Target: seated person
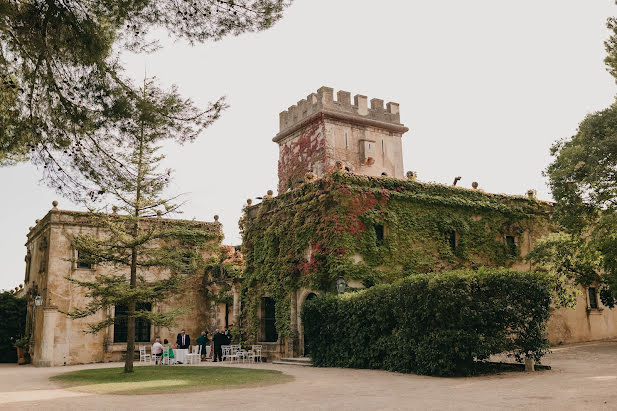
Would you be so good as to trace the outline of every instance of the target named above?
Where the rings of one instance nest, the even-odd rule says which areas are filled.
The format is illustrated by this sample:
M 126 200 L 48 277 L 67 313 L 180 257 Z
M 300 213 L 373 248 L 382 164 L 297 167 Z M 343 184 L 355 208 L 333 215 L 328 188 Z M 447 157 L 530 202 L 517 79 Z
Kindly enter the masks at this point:
M 173 359 L 174 357 L 174 353 L 173 348 L 166 338 L 164 341 L 163 347 L 165 348 L 169 348 L 169 353 L 168 355 L 170 359 Z M 163 359 L 167 357 L 163 351 L 162 357 Z
M 163 351 L 163 346 L 160 342 L 160 338 L 156 338 L 155 343 L 153 344 L 151 349 L 152 357 L 155 361 L 155 364 L 158 363 L 162 355 Z

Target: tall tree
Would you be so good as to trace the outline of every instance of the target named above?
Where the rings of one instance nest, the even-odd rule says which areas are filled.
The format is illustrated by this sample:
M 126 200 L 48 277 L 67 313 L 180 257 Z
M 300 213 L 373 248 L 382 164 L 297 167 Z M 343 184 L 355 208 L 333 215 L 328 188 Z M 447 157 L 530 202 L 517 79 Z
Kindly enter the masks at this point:
M 116 137 L 110 137 L 109 130 L 125 127 L 128 117 L 127 108 L 134 105 L 139 93 L 124 76 L 119 51 L 125 49 L 138 52 L 151 50 L 158 45 L 148 34 L 152 29 L 163 29 L 176 37 L 195 43 L 221 39 L 226 36 L 267 29 L 279 19 L 290 0 L 126 0 L 120 1 L 98 0 L 0 0 L 0 165 L 28 158 L 41 167 L 48 183 L 62 193 L 77 198 L 92 188 L 81 185 L 70 166 L 87 158 L 108 156 L 101 144 Z
M 179 310 L 156 314 L 141 308 L 143 303 L 161 302 L 182 289 L 182 285 L 189 275 L 204 266 L 204 252 L 218 244 L 221 235 L 220 228 L 189 221 L 162 219 L 165 215 L 177 212 L 179 205 L 174 203 L 176 197 L 166 197 L 163 192 L 169 183 L 171 170 L 159 167 L 164 156 L 158 153 L 160 144 L 166 140 L 181 143 L 193 140 L 202 129 L 216 120 L 222 107 L 217 105 L 204 112 L 199 112 L 190 101 L 183 101 L 174 90 L 166 92 L 156 87 L 153 81 L 145 81 L 136 100 L 128 100 L 125 110 L 129 115 L 124 129 L 114 136 L 115 144 L 105 148 L 106 157 L 95 158 L 78 165 L 100 189 L 98 194 L 113 199 L 118 206 L 113 208 L 113 213 L 91 213 L 92 222 L 102 229 L 103 235 L 77 235 L 71 241 L 79 256 L 77 261 L 120 269 L 106 274 L 99 271 L 95 279 L 87 281 L 66 277 L 70 281 L 86 289 L 90 300 L 87 306 L 65 313 L 72 318 L 85 318 L 100 312 L 111 306 L 127 306 L 126 313 L 90 323 L 88 331 L 94 333 L 121 320 L 127 323 L 127 352 L 124 371 L 132 373 L 135 341 L 135 319 L 140 318 L 157 325 L 170 327 Z M 167 274 L 157 280 L 149 280 L 143 275 L 145 269 Z
M 548 177 L 553 197 L 556 201 L 554 216 L 556 222 L 561 226 L 563 233 L 554 234 L 540 242 L 530 256 L 532 260 L 568 277 L 578 283 L 588 285 L 597 282 L 600 286 L 600 296 L 604 304 L 611 307 L 617 303 L 617 230 L 617 102 L 608 108 L 586 116 L 573 137 L 556 142 L 550 150 L 554 159 L 545 172 Z M 617 18 L 612 17 L 606 22 L 611 34 L 605 45 L 607 53 L 605 60 L 608 72 L 617 79 Z

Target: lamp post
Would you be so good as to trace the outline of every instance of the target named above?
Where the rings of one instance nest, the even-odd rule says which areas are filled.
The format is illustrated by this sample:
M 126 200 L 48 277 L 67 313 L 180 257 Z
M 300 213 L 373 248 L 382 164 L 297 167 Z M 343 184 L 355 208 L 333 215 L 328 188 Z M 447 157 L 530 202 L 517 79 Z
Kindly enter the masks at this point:
M 345 292 L 347 285 L 343 276 L 339 276 L 337 279 L 336 286 L 338 293 L 341 294 Z

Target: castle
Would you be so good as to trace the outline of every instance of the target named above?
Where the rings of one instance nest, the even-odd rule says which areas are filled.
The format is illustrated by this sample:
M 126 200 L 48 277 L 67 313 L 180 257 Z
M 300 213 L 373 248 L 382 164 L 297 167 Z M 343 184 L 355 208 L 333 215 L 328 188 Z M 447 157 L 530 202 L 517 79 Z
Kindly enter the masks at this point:
M 338 91 L 335 102 L 332 88 L 322 87 L 287 110 L 280 113 L 280 131 L 272 140 L 279 144 L 278 191 L 282 193 L 302 183 L 306 172 L 311 171 L 318 177 L 322 177 L 328 169 L 332 168 L 337 160 L 346 162 L 348 171 L 358 174 L 372 176 L 389 176 L 397 178 L 404 178 L 402 154 L 402 135 L 409 129 L 400 123 L 399 105 L 390 101 L 384 110 L 384 101 L 379 99 L 371 99 L 369 108 L 367 97 L 362 95 L 355 95 L 352 106 L 350 92 Z
M 381 99 L 370 99 L 370 108 L 364 95 L 356 95 L 352 105 L 349 91 L 339 91 L 335 101 L 333 88 L 323 87 L 280 114 L 280 131 L 272 140 L 279 144 L 278 197 L 265 196 L 261 204 L 247 206 L 242 223 L 245 264 L 243 298 L 245 327 L 250 337 L 263 342 L 270 358 L 302 356 L 308 354 L 300 314 L 305 301 L 320 293 L 337 292 L 338 288 L 359 289 L 378 283 L 390 282 L 408 274 L 487 266 L 526 271 L 533 268 L 525 258 L 536 241 L 553 230 L 551 220 L 552 204 L 536 200 L 534 190 L 520 196 L 485 193 L 474 183 L 471 189 L 418 182 L 414 172 L 404 172 L 402 156 L 402 136 L 409 129 L 400 122 L 399 105 L 391 102 L 385 105 Z M 576 310 L 563 308 L 554 310 L 548 325 L 549 341 L 555 344 L 617 337 L 617 316 L 615 311 L 602 306 L 595 287 L 580 287 Z
M 518 196 L 485 193 L 480 190 L 418 182 L 413 172 L 404 173 L 401 139 L 408 128 L 400 122 L 399 104 L 381 100 L 356 94 L 352 105 L 350 92 L 338 91 L 324 86 L 279 114 L 280 130 L 273 140 L 279 145 L 278 196 L 266 195 L 260 205 L 248 200 L 241 223 L 243 241 L 244 269 L 219 275 L 215 272 L 195 273 L 197 283 L 184 295 L 151 309 L 163 312 L 188 303 L 192 311 L 178 320 L 190 335 L 197 335 L 200 330 L 235 323 L 240 340 L 262 343 L 267 360 L 308 355 L 300 314 L 305 301 L 321 293 L 340 292 L 390 282 L 409 274 L 485 266 L 527 270 L 534 268 L 524 259 L 537 240 L 553 230 L 550 219 L 552 204 L 537 200 L 533 192 Z M 28 234 L 25 287 L 28 298 L 28 333 L 32 336 L 30 349 L 35 365 L 43 366 L 119 360 L 123 349 L 123 330 L 113 325 L 100 334 L 83 336 L 84 324 L 67 319 L 61 312 L 88 301 L 82 290 L 74 288 L 64 276 L 89 276 L 106 267 L 81 267 L 69 261 L 74 252 L 70 244 L 70 234 L 95 229 L 84 222 L 81 213 L 57 210 L 55 206 Z M 617 314 L 600 303 L 595 287 L 581 288 L 576 309 L 555 309 L 547 326 L 551 343 L 584 341 L 617 337 Z M 175 335 L 171 330 L 157 329 L 145 323 L 139 326 L 139 338 L 143 343 Z M 198 223 L 220 233 L 220 223 Z M 234 258 L 233 249 L 226 261 Z M 34 303 L 40 296 L 41 307 Z

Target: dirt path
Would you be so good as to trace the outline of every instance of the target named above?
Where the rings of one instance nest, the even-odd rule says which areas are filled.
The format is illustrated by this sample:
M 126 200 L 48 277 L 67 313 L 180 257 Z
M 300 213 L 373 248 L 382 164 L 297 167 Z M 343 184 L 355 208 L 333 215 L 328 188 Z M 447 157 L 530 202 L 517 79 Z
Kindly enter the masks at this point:
M 30 366 L 0 365 L 0 409 L 63 409 L 96 410 L 141 409 L 156 410 L 182 408 L 187 409 L 256 409 L 260 410 L 323 409 L 462 409 L 485 410 L 503 409 L 582 410 L 617 410 L 617 341 L 610 341 L 557 347 L 543 362 L 552 366 L 553 370 L 533 373 L 511 373 L 469 378 L 435 378 L 368 370 L 332 369 L 264 364 L 250 367 L 280 370 L 295 377 L 295 381 L 275 386 L 166 395 L 124 396 L 82 394 L 61 389 L 57 384 L 49 381 L 48 377 L 67 371 L 86 368 L 119 366 L 119 364 L 100 364 L 51 368 L 35 368 Z M 250 365 L 231 365 L 245 368 Z M 211 362 L 200 366 L 213 366 Z

